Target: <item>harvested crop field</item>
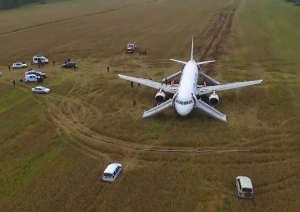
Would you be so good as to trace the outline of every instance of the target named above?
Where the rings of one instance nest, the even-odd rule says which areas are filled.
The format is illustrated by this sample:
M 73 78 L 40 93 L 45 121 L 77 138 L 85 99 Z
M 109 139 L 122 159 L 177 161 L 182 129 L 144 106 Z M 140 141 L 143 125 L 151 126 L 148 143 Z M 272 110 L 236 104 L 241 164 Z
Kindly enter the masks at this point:
M 0 183 L 0 211 L 193 211 L 197 212 L 234 211 L 297 211 L 300 206 L 297 196 L 300 188 L 300 116 L 298 111 L 300 106 L 299 44 L 300 29 L 297 21 L 300 17 L 299 8 L 280 0 L 163 0 L 90 0 L 86 1 L 77 0 L 58 3 L 27 6 L 19 9 L 0 12 L 0 44 L 2 52 L 0 60 Z M 261 85 L 235 90 L 219 92 L 220 103 L 216 108 L 228 116 L 227 124 L 217 121 L 196 110 L 186 117 L 178 117 L 172 108 L 150 119 L 142 119 L 143 111 L 153 107 L 155 95 L 157 91 L 118 79 L 117 73 L 138 77 L 152 78 L 158 80 L 180 70 L 181 66 L 168 59 L 189 60 L 191 36 L 195 37 L 195 57 L 198 61 L 216 59 L 216 64 L 203 66 L 204 72 L 224 83 L 260 79 L 265 80 Z M 18 82 L 24 76 L 24 70 L 8 70 L 7 65 L 17 61 L 25 61 L 29 64 L 35 53 L 43 53 L 51 62 L 42 69 L 48 74 L 43 86 L 51 88 L 51 95 L 31 94 L 31 88 L 36 85 Z M 237 199 L 234 179 L 239 175 L 247 175 L 253 180 L 255 196 L 253 201 Z M 110 184 L 101 181 L 101 175 L 106 166 L 114 161 L 124 164 L 124 170 L 116 181 Z M 146 50 L 148 55 L 126 54 L 125 48 L 128 41 L 136 41 L 140 50 Z M 79 67 L 77 71 L 62 69 L 60 65 L 68 58 L 77 62 Z M 136 106 L 131 105 L 136 99 Z M 12 82 L 15 78 L 16 87 Z

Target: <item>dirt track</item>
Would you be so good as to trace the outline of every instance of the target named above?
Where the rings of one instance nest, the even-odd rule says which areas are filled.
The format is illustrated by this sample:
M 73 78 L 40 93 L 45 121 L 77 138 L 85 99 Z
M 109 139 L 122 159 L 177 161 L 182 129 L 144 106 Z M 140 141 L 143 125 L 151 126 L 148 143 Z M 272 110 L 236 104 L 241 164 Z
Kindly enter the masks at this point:
M 234 16 L 239 4 L 239 0 L 235 0 L 229 5 L 223 8 L 217 13 L 214 16 L 207 25 L 201 34 L 199 39 L 201 42 L 199 46 L 195 46 L 197 58 L 200 62 L 208 58 L 212 59 L 217 60 L 221 57 L 225 50 L 224 45 L 232 29 Z M 214 69 L 214 65 L 209 65 L 206 70 L 208 75 L 213 76 L 216 74 Z

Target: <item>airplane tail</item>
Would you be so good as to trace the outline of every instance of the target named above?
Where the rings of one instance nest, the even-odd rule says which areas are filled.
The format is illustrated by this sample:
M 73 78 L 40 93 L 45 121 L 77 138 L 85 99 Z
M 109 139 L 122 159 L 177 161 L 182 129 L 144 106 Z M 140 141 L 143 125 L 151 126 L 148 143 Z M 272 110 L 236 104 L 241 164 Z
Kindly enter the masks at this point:
M 191 53 L 191 57 L 190 59 L 191 61 L 195 59 L 193 59 L 194 49 L 194 35 L 192 38 Z M 197 65 L 201 65 L 215 62 L 215 60 L 210 60 L 212 61 L 208 61 L 196 62 Z M 188 63 L 185 61 L 178 60 L 174 59 L 170 59 L 170 60 L 181 64 L 185 64 L 184 65 Z
M 194 45 L 193 39 L 194 37 L 193 35 L 192 40 L 191 52 L 191 56 L 190 60 L 194 60 L 193 59 Z

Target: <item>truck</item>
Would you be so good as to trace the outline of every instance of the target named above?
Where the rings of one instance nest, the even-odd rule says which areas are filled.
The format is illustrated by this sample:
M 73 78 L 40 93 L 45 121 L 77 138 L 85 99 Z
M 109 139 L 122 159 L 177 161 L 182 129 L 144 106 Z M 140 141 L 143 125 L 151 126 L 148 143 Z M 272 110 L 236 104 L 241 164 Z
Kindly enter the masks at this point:
M 137 46 L 136 42 L 128 42 L 126 48 L 126 53 L 130 53 L 130 54 L 134 52 L 137 48 Z

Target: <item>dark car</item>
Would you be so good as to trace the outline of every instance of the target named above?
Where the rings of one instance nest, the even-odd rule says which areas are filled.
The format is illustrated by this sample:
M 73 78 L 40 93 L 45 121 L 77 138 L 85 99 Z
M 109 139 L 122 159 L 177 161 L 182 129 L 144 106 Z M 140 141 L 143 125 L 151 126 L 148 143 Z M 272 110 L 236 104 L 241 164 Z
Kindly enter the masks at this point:
M 44 79 L 44 78 L 48 78 L 47 77 L 46 73 L 39 71 L 34 70 L 30 70 L 24 73 L 26 74 L 24 75 L 29 74 L 34 74 L 38 76 L 39 76 Z
M 77 66 L 76 62 L 66 62 L 68 63 L 64 63 L 62 66 L 62 68 L 72 68 L 77 69 Z

